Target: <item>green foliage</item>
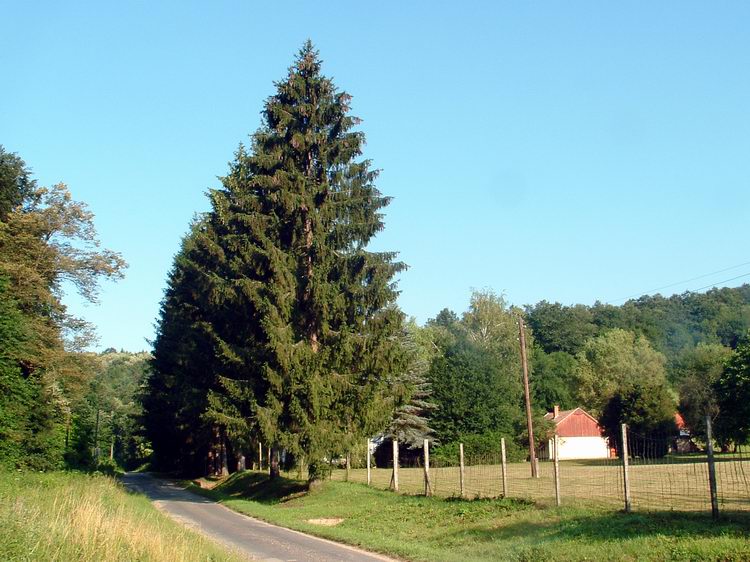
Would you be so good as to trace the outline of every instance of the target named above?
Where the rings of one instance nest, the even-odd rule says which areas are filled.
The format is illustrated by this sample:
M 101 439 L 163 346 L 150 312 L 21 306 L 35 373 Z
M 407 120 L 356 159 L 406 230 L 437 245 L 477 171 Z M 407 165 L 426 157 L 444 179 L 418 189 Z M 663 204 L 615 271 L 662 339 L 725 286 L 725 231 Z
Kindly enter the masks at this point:
M 505 437 L 508 453 L 525 458 L 524 450 L 528 442 L 523 401 L 518 325 L 519 310 L 509 307 L 503 297 L 487 290 L 472 293 L 469 310 L 460 318 L 447 309 L 427 323 L 439 352 L 433 359 L 429 377 L 433 390 L 433 399 L 438 407 L 431 417 L 431 424 L 441 445 L 435 453 L 442 459 L 457 458 L 458 443 L 464 441 L 466 450 L 475 449 L 478 454 L 488 454 L 499 447 L 500 437 Z M 576 369 L 576 360 L 567 353 L 559 352 L 548 355 L 534 345 L 534 335 L 527 330 L 527 348 L 531 356 L 531 386 L 534 397 L 534 430 L 537 441 L 547 440 L 551 427 L 541 417 L 546 408 L 558 404 L 567 405 L 572 402 L 573 374 Z
M 505 436 L 509 441 L 512 436 L 520 437 L 523 421 L 522 400 L 523 396 L 516 312 L 509 308 L 503 298 L 489 291 L 479 291 L 472 295 L 470 307 L 460 320 L 447 310 L 428 324 L 435 333 L 434 340 L 441 351 L 432 361 L 429 377 L 433 392 L 432 398 L 438 407 L 431 417 L 431 423 L 438 441 L 451 447 L 464 436 Z
M 576 358 L 568 353 L 561 351 L 546 353 L 537 346 L 533 351 L 530 362 L 532 367 L 531 382 L 532 401 L 534 406 L 546 412 L 552 411 L 555 405 L 563 409 L 571 409 L 577 407 L 576 392 L 578 365 Z
M 301 50 L 286 78 L 276 83 L 276 92 L 266 101 L 261 128 L 253 135 L 251 151 L 240 146 L 220 189 L 210 191 L 211 211 L 194 227 L 175 265 L 163 305 L 148 393 L 144 398 L 145 419 L 158 461 L 174 465 L 192 464 L 219 440 L 222 453 L 229 447 L 240 450 L 249 446 L 250 436 L 314 463 L 350 445 L 351 440 L 383 429 L 397 404 L 389 392 L 397 374 L 408 369 L 401 338 L 403 315 L 396 307 L 395 274 L 404 267 L 391 252 L 368 252 L 367 243 L 383 228 L 382 210 L 389 202 L 375 188 L 377 173 L 361 155 L 365 135 L 355 129 L 358 119 L 350 115 L 350 96 L 338 90 L 331 80 L 322 75 L 319 57 L 309 42 Z
M 24 161 L 16 154 L 7 152 L 0 144 L 0 221 L 5 221 L 9 213 L 17 207 L 23 204 L 26 199 L 35 188 L 35 181 L 30 177 L 30 173 Z
M 141 434 L 140 419 L 141 409 L 137 397 L 145 377 L 147 365 L 150 358 L 148 354 L 109 351 L 97 356 L 95 360 L 95 374 L 90 381 L 85 397 L 74 409 L 70 431 L 70 443 L 66 458 L 68 465 L 84 469 L 95 469 L 113 453 L 113 464 L 130 469 L 137 467 L 145 461 L 148 453 L 148 446 Z
M 70 283 L 86 301 L 95 302 L 100 278 L 120 278 L 125 264 L 118 254 L 99 247 L 92 215 L 83 203 L 74 201 L 64 185 L 59 184 L 49 188 L 37 186 L 20 158 L 0 148 L 0 465 L 41 470 L 61 467 L 66 443 L 66 428 L 84 392 L 92 372 L 87 357 L 78 351 L 93 338 L 91 327 L 81 320 L 70 316 L 62 303 L 63 286 Z
M 316 460 L 308 464 L 308 479 L 311 481 L 321 481 L 326 479 L 330 476 L 332 468 L 330 463 L 323 460 Z
M 433 398 L 439 407 L 432 417 L 432 424 L 438 440 L 445 443 L 457 441 L 461 435 L 497 432 L 506 435 L 515 435 L 515 430 L 522 420 L 520 405 L 523 392 L 517 367 L 508 373 L 504 365 L 487 353 L 468 342 L 463 341 L 446 351 L 445 355 L 435 360 L 430 373 L 430 380 L 433 390 Z
M 676 375 L 680 398 L 679 405 L 679 410 L 692 436 L 705 441 L 706 429 L 706 416 L 716 417 L 719 411 L 715 389 L 715 385 L 723 372 L 725 363 L 732 354 L 732 350 L 719 344 L 701 344 L 693 348 L 688 349 L 677 359 Z
M 23 439 L 28 434 L 27 421 L 27 413 L 32 404 L 34 389 L 28 379 L 23 377 L 21 369 L 14 359 L 23 337 L 23 318 L 15 303 L 8 295 L 8 280 L 0 276 L 0 422 L 0 466 L 7 468 L 17 466 L 23 458 Z
M 562 351 L 577 355 L 587 339 L 617 328 L 633 332 L 648 339 L 652 346 L 667 357 L 667 366 L 670 378 L 674 377 L 674 364 L 684 350 L 700 343 L 712 343 L 734 348 L 750 327 L 750 284 L 734 288 L 713 289 L 705 293 L 687 293 L 665 297 L 660 295 L 648 296 L 628 301 L 621 306 L 597 303 L 593 306 L 575 305 L 569 306 L 543 301 L 526 308 L 528 323 L 532 329 L 539 346 L 547 353 Z
M 396 408 L 391 421 L 384 435 L 387 439 L 395 439 L 403 446 L 414 448 L 421 448 L 425 439 L 433 437 L 434 431 L 429 424 L 429 418 L 438 406 L 431 401 L 432 389 L 427 377 L 432 360 L 438 355 L 438 349 L 434 341 L 433 330 L 428 327 L 420 328 L 414 319 L 410 319 L 405 325 L 402 340 L 406 361 L 403 371 L 395 375 L 391 390 Z
M 205 260 L 203 248 L 199 244 L 199 235 L 205 228 L 205 222 L 196 221 L 183 241 L 169 276 L 155 339 L 151 367 L 141 399 L 143 410 L 143 423 L 146 437 L 153 447 L 152 465 L 160 471 L 175 471 L 192 475 L 201 475 L 214 470 L 208 464 L 208 454 L 212 445 L 213 433 L 210 421 L 203 417 L 208 406 L 209 394 L 218 385 L 213 362 L 214 348 L 208 328 L 205 310 L 205 278 L 198 267 Z
M 541 301 L 535 305 L 526 307 L 527 321 L 535 336 L 537 344 L 548 354 L 562 352 L 574 355 L 580 351 L 585 341 L 596 334 L 597 328 L 594 323 L 594 316 L 591 309 L 583 305 L 564 306 L 559 303 L 550 303 L 546 301 Z
M 600 414 L 606 405 L 615 394 L 629 389 L 636 385 L 647 386 L 658 386 L 666 384 L 665 367 L 666 360 L 664 356 L 653 349 L 646 338 L 620 329 L 614 329 L 587 341 L 577 357 L 579 365 L 577 377 L 576 399 L 594 415 Z
M 486 465 L 498 458 L 501 445 L 501 438 L 506 438 L 506 457 L 509 462 L 518 462 L 526 460 L 528 453 L 517 440 L 513 439 L 514 434 L 504 434 L 491 431 L 480 434 L 462 434 L 454 441 L 442 444 L 433 451 L 432 456 L 440 465 L 457 465 L 459 458 L 459 443 L 463 443 L 465 458 L 474 462 L 479 462 L 483 459 L 492 459 L 492 461 L 485 461 Z
M 727 362 L 725 369 L 713 385 L 719 410 L 716 426 L 716 434 L 720 441 L 731 441 L 738 444 L 747 443 L 750 438 L 750 339 L 747 339 L 739 345 Z
M 626 423 L 631 434 L 638 434 L 628 441 L 631 454 L 643 457 L 663 457 L 668 451 L 669 445 L 677 430 L 674 417 L 675 403 L 666 385 L 648 381 L 636 383 L 625 388 L 617 390 L 606 405 L 600 419 L 600 423 L 604 431 L 619 452 L 622 444 L 621 435 L 621 424 Z

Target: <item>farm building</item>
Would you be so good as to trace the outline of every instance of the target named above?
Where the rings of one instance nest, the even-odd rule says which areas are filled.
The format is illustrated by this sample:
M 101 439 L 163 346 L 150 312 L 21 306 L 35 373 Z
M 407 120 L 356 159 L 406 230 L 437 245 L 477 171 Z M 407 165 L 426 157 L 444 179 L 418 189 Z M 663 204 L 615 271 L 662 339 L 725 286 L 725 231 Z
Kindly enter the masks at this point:
M 560 460 L 571 459 L 597 459 L 610 457 L 610 449 L 607 438 L 603 437 L 601 427 L 596 419 L 580 407 L 570 410 L 560 411 L 556 405 L 554 411 L 546 414 L 544 418 L 555 422 L 555 432 L 559 439 L 559 456 Z M 554 441 L 551 440 L 547 443 L 542 445 L 539 457 L 543 459 L 550 459 Z

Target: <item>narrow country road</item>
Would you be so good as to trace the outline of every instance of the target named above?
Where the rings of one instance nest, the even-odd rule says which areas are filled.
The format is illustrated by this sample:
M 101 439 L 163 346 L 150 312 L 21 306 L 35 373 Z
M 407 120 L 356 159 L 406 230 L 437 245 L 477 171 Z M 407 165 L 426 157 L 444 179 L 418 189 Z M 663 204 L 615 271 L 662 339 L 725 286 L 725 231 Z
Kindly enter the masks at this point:
M 121 480 L 131 490 L 147 495 L 158 508 L 176 520 L 256 560 L 271 562 L 309 562 L 332 561 L 340 562 L 359 561 L 385 561 L 393 559 L 269 524 L 235 512 L 217 503 L 182 489 L 178 486 L 143 473 L 127 473 Z

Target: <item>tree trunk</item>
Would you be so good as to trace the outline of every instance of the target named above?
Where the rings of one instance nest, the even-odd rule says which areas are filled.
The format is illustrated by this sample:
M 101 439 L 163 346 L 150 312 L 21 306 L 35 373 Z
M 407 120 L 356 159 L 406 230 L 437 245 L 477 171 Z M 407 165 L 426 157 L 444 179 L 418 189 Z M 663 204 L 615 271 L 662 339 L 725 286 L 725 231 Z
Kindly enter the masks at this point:
M 312 288 L 313 266 L 312 253 L 313 239 L 312 220 L 309 215 L 309 209 L 304 205 L 302 209 L 305 215 L 304 223 L 305 243 L 307 252 L 306 259 L 306 268 L 307 284 L 305 288 L 303 300 L 308 305 L 312 297 Z M 318 353 L 319 345 L 316 320 L 310 314 L 308 317 L 308 323 L 307 327 L 310 344 L 313 353 Z
M 237 472 L 241 472 L 246 470 L 246 460 L 245 455 L 241 452 L 237 454 Z
M 220 441 L 219 439 L 220 459 L 219 476 L 225 477 L 229 475 L 228 464 L 227 451 L 225 431 L 223 427 L 219 429 Z
M 269 476 L 272 480 L 280 476 L 279 456 L 279 452 L 276 446 L 272 446 L 270 452 L 270 456 L 271 458 L 270 463 Z

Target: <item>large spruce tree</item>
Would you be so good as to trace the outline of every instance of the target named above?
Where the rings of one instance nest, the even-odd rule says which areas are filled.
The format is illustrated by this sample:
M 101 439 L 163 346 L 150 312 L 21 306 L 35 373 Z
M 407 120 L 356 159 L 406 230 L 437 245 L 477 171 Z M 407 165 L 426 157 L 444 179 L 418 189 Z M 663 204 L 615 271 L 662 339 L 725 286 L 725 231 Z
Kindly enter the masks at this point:
M 212 279 L 220 273 L 217 253 L 209 248 L 211 242 L 216 249 L 206 217 L 201 217 L 193 223 L 174 260 L 161 308 L 150 366 L 151 370 L 141 400 L 143 408 L 143 424 L 147 437 L 154 447 L 152 463 L 158 470 L 179 472 L 190 476 L 211 473 L 225 473 L 227 466 L 220 452 L 227 447 L 224 438 L 225 428 L 209 414 L 209 397 L 218 389 L 217 354 L 214 325 L 226 314 L 210 301 L 212 287 L 215 283 Z M 242 330 L 239 324 L 235 331 Z
M 241 414 L 264 442 L 308 460 L 311 480 L 325 473 L 323 459 L 342 452 L 342 446 L 356 436 L 384 428 L 392 403 L 385 399 L 389 378 L 402 366 L 403 352 L 399 339 L 403 318 L 396 306 L 395 274 L 404 267 L 392 253 L 370 252 L 366 246 L 383 227 L 381 210 L 389 203 L 374 186 L 377 173 L 367 160 L 360 159 L 365 135 L 354 129 L 360 120 L 350 115 L 350 98 L 321 73 L 321 62 L 310 41 L 300 51 L 286 78 L 276 84 L 276 93 L 266 101 L 261 128 L 253 135 L 251 151 L 240 147 L 221 188 L 210 192 L 212 207 L 201 240 L 211 260 L 203 272 L 209 282 L 210 324 L 220 389 L 212 394 L 213 417 L 220 420 L 223 413 Z

